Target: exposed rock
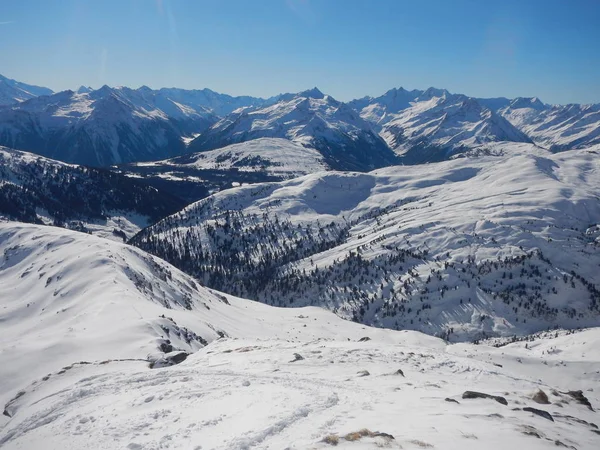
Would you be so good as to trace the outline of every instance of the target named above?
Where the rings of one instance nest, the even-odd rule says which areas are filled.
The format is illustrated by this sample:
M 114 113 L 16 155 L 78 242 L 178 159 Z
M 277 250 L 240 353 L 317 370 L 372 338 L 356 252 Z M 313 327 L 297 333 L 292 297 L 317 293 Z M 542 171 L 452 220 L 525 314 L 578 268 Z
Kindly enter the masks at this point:
M 367 370 L 363 370 L 358 372 L 357 372 L 359 377 L 363 377 L 371 375 L 370 374 Z
M 462 396 L 463 399 L 475 399 L 477 398 L 492 399 L 504 405 L 508 405 L 508 404 L 507 400 L 503 397 L 499 396 L 495 396 L 488 394 L 483 393 L 474 391 L 465 391 Z
M 400 375 L 404 377 L 405 376 L 402 370 L 400 369 L 399 369 L 393 374 L 396 375 Z
M 365 342 L 371 340 L 371 338 L 369 337 L 363 337 L 361 338 L 360 338 L 358 342 Z
M 173 351 L 173 347 L 171 344 L 170 340 L 167 340 L 160 343 L 159 348 L 163 353 L 169 353 Z
M 298 353 L 294 353 L 294 359 L 289 362 L 294 362 L 299 361 L 304 359 L 305 358 Z
M 544 391 L 540 389 L 532 396 L 532 400 L 537 403 L 542 404 L 550 404 L 550 402 L 547 395 Z
M 166 356 L 167 361 L 168 361 L 174 365 L 178 364 L 186 360 L 189 355 L 187 352 L 182 351 L 180 352 L 174 352 Z
M 580 390 L 576 390 L 578 391 L 568 391 L 566 394 L 570 396 L 576 400 L 577 402 L 586 406 L 591 410 L 594 411 L 594 410 L 591 404 L 588 399 L 584 396 L 582 391 Z
M 551 414 L 546 411 L 530 407 L 526 407 L 522 410 L 525 411 L 530 412 L 546 419 L 554 422 L 554 420 Z
M 446 403 L 447 402 L 451 402 L 455 403 L 460 404 L 457 400 L 450 398 L 445 398 Z

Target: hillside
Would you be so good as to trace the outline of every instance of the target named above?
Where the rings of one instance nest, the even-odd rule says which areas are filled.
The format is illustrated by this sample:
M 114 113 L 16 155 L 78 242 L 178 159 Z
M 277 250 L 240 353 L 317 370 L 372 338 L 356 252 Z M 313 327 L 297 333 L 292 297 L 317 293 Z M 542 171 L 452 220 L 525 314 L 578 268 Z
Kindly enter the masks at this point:
M 183 198 L 190 203 L 206 197 L 211 193 L 243 184 L 270 181 L 280 181 L 329 169 L 319 151 L 279 138 L 260 138 L 210 151 L 189 154 L 162 161 L 136 163 L 120 166 L 115 170 L 134 178 L 141 178 L 147 183 L 157 188 Z
M 386 166 L 396 162 L 396 157 L 373 130 L 370 124 L 363 119 L 351 108 L 314 88 L 297 94 L 288 94 L 280 96 L 277 102 L 266 107 L 245 109 L 225 117 L 189 143 L 189 150 L 195 152 L 212 150 L 234 144 L 261 138 L 284 138 L 298 144 L 318 150 L 326 164 L 337 170 L 354 170 L 363 171 Z
M 322 305 L 341 316 L 371 325 L 402 329 L 414 329 L 456 340 L 474 339 L 492 335 L 526 334 L 558 325 L 569 328 L 600 324 L 599 234 L 600 212 L 597 150 L 581 151 L 555 155 L 512 152 L 510 156 L 467 158 L 419 166 L 392 167 L 366 174 L 333 172 L 310 175 L 290 181 L 241 187 L 215 194 L 137 234 L 132 243 L 167 260 L 209 286 L 237 295 L 277 306 Z
M 536 98 L 517 98 L 499 111 L 506 119 L 529 136 L 539 146 L 555 151 L 562 151 L 577 148 L 584 148 L 593 145 L 600 144 L 600 104 L 580 105 L 576 104 L 566 105 L 546 105 Z
M 386 142 L 402 159 L 403 164 L 411 164 L 446 160 L 454 154 L 478 147 L 486 143 L 507 141 L 519 143 L 523 142 L 528 143 L 532 141 L 501 116 L 484 107 L 474 99 L 461 95 L 455 95 L 444 92 L 439 96 L 434 92 L 426 91 L 407 108 L 400 112 L 383 126 L 380 134 Z
M 84 167 L 59 162 L 26 152 L 0 147 L 0 218 L 7 218 L 24 222 L 54 225 L 92 233 L 120 240 L 130 237 L 142 228 L 186 206 L 185 201 L 151 187 L 143 182 L 104 170 Z
M 62 161 L 93 166 L 107 166 L 124 162 L 162 159 L 184 153 L 186 148 L 182 137 L 203 131 L 218 119 L 211 112 L 203 108 L 194 109 L 158 95 L 148 88 L 133 89 L 104 87 L 98 90 L 74 92 L 66 91 L 49 96 L 37 97 L 18 104 L 0 108 L 0 145 L 29 151 Z
M 254 338 L 287 338 L 298 334 L 306 340 L 338 337 L 344 340 L 360 333 L 360 327 L 317 308 L 298 310 L 282 310 L 220 294 L 204 288 L 191 278 L 163 261 L 131 246 L 89 235 L 59 228 L 13 222 L 0 222 L 0 317 L 4 330 L 0 338 L 3 360 L 12 362 L 0 368 L 0 402 L 3 406 L 17 391 L 35 380 L 81 360 L 99 362 L 105 360 L 135 359 L 139 367 L 146 367 L 149 362 L 164 356 L 162 343 L 190 353 L 223 336 Z M 310 314 L 317 323 L 296 319 L 301 314 Z M 327 330 L 323 329 L 324 324 L 330 325 Z
M 48 88 L 31 85 L 7 78 L 0 74 L 0 106 L 17 104 L 23 101 L 42 95 L 50 95 L 54 92 Z
M 318 308 L 279 309 L 225 295 L 204 288 L 172 266 L 129 246 L 58 228 L 12 223 L 0 224 L 0 318 L 3 325 L 0 347 L 4 363 L 0 369 L 0 400 L 5 412 L 0 418 L 0 445 L 3 449 L 104 448 L 240 449 L 259 448 L 386 448 L 503 449 L 506 445 L 539 450 L 553 446 L 595 450 L 598 439 L 597 415 L 600 362 L 598 330 L 574 333 L 559 331 L 497 348 L 467 344 L 450 345 L 439 339 L 416 332 L 374 329 L 346 321 Z

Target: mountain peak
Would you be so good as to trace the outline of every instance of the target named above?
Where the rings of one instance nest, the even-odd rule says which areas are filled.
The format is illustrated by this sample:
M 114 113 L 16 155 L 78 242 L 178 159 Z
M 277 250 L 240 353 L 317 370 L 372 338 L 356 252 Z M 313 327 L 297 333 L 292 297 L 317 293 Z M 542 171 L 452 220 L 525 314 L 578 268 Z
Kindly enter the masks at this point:
M 538 97 L 518 97 L 511 102 L 510 107 L 514 109 L 523 108 L 532 108 L 536 110 L 541 110 L 545 109 L 544 103 L 540 101 Z
M 153 90 L 149 87 L 145 85 L 143 85 L 137 89 L 138 92 L 145 93 L 152 92 Z
M 430 99 L 436 97 L 444 97 L 450 94 L 446 89 L 441 89 L 433 87 L 430 87 L 424 91 L 419 97 L 419 99 L 425 100 Z
M 76 91 L 77 94 L 81 94 L 88 93 L 92 92 L 94 90 L 92 88 L 87 86 L 81 85 Z
M 298 93 L 298 96 L 318 99 L 322 99 L 326 96 L 316 87 L 311 88 L 313 89 L 309 89 Z

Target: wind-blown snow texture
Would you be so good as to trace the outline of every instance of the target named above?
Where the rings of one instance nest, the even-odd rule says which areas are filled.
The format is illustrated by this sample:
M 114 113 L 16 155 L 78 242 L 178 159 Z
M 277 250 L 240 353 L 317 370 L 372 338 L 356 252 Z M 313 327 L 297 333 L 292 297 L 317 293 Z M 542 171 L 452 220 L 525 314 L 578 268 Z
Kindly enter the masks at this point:
M 597 326 L 600 322 L 599 254 L 600 236 L 600 185 L 598 152 L 580 150 L 557 155 L 513 152 L 503 157 L 462 158 L 437 164 L 386 168 L 367 174 L 330 172 L 311 175 L 285 182 L 240 187 L 213 195 L 139 233 L 132 242 L 198 277 L 204 284 L 237 295 L 280 306 L 318 305 L 326 307 L 345 317 L 371 325 L 403 329 L 414 329 L 455 339 L 473 339 L 488 335 L 508 335 L 529 333 L 557 325 L 565 327 Z
M 173 267 L 135 248 L 58 228 L 10 223 L 0 225 L 0 317 L 4 328 L 0 338 L 0 401 L 5 407 L 0 419 L 0 446 L 7 449 L 90 448 L 171 449 L 327 449 L 337 442 L 337 448 L 481 449 L 573 447 L 582 450 L 598 448 L 597 407 L 600 401 L 596 389 L 600 379 L 599 329 L 574 333 L 554 332 L 498 348 L 485 345 L 453 344 L 417 332 L 374 329 L 343 320 L 319 308 L 279 309 L 209 291 Z M 194 353 L 177 366 L 149 369 L 149 361 L 161 361 L 177 355 L 169 346 Z M 477 391 L 500 398 L 466 398 L 465 391 Z

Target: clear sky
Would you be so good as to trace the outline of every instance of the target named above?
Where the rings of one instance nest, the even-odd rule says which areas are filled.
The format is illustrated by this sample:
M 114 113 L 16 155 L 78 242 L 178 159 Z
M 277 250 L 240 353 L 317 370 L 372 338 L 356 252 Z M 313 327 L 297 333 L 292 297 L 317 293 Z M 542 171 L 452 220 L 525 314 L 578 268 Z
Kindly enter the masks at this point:
M 86 85 L 97 88 L 104 84 L 159 87 L 207 88 L 234 95 L 270 96 L 283 92 L 295 92 L 315 86 L 341 100 L 380 94 L 393 87 L 422 88 L 433 86 L 474 96 L 537 96 L 547 103 L 600 102 L 600 0 L 209 0 L 0 0 L 0 73 L 7 77 L 60 90 Z

